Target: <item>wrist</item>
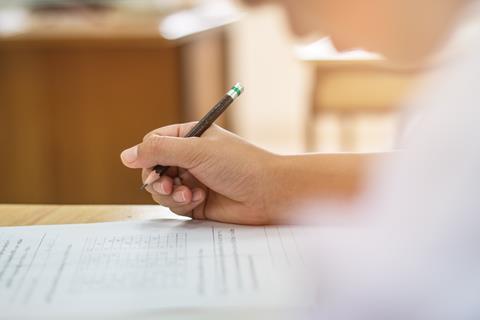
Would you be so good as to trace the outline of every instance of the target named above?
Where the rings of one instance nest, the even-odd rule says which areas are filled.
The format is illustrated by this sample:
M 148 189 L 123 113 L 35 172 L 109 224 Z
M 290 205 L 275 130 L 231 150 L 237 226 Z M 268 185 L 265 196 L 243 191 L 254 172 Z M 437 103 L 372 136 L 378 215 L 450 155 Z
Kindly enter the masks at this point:
M 295 162 L 291 157 L 283 155 L 272 154 L 267 163 L 266 170 L 267 178 L 263 181 L 266 181 L 265 186 L 265 201 L 264 199 L 266 213 L 269 218 L 269 223 L 281 223 L 286 222 L 289 209 L 294 201 L 293 197 L 295 192 L 292 189 L 296 189 L 295 182 L 292 180 L 295 175 Z
M 265 186 L 266 191 L 267 214 L 273 222 L 284 222 L 292 219 L 292 212 L 297 212 L 299 208 L 312 202 L 322 200 L 348 202 L 354 200 L 361 190 L 363 168 L 365 160 L 368 156 L 360 154 L 306 154 L 286 156 L 276 155 L 268 162 L 268 185 Z

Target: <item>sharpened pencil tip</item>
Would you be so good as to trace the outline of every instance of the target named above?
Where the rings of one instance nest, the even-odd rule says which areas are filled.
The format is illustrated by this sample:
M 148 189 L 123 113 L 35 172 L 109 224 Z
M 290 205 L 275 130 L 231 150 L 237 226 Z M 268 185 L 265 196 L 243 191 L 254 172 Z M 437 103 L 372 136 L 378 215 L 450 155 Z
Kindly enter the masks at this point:
M 149 184 L 145 184 L 141 186 L 140 189 L 140 190 L 144 190 L 148 185 Z

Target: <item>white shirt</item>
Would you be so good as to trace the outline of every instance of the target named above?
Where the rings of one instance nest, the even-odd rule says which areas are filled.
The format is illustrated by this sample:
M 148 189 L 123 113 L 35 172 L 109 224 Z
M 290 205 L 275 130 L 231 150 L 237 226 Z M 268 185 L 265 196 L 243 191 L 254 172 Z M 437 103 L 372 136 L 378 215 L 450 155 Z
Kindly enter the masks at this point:
M 369 227 L 356 231 L 348 230 L 338 231 L 334 240 L 331 235 L 320 237 L 317 250 L 320 271 L 317 284 L 319 295 L 316 317 L 332 320 L 355 319 L 404 319 L 441 320 L 480 319 L 480 28 L 469 27 L 467 46 L 450 53 L 453 58 L 427 78 L 420 92 L 411 103 L 410 110 L 421 110 L 421 115 L 416 120 L 403 141 L 405 148 L 390 164 L 378 164 L 371 179 L 368 193 L 356 210 L 366 213 L 362 218 Z M 474 21 L 480 21 L 480 7 L 476 4 L 467 11 Z M 459 48 L 458 36 L 451 41 L 453 48 Z

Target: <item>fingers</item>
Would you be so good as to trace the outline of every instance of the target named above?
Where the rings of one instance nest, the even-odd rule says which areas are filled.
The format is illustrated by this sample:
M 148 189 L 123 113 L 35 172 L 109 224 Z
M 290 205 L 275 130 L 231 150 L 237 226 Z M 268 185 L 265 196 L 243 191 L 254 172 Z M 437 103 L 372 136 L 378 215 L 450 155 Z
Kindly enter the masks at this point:
M 204 213 L 204 205 L 206 198 L 206 192 L 201 186 L 197 180 L 185 170 L 172 167 L 166 174 L 162 176 L 156 181 L 147 187 L 146 190 L 151 193 L 154 200 L 158 203 L 166 207 L 170 208 L 171 211 L 177 214 L 191 217 L 197 219 L 205 219 Z M 145 168 L 142 173 L 143 179 L 148 176 L 151 170 Z
M 176 124 L 163 127 L 153 130 L 148 133 L 144 136 L 143 141 L 147 140 L 154 135 L 161 136 L 182 137 L 186 137 L 188 133 L 198 122 L 187 122 L 189 123 Z M 223 130 L 214 123 L 208 130 L 210 132 L 219 131 Z
M 172 178 L 168 176 L 161 176 L 156 182 L 152 184 L 151 188 L 154 189 L 150 192 L 152 193 L 156 193 L 163 196 L 167 196 L 171 195 L 174 189 L 174 183 Z
M 160 164 L 167 166 L 177 166 L 187 168 L 196 167 L 202 158 L 206 156 L 209 151 L 203 139 L 193 138 L 184 138 L 197 122 L 190 122 L 188 123 L 172 125 L 160 128 L 152 131 L 145 136 L 142 143 L 125 150 L 121 154 L 121 159 L 124 165 L 130 168 L 148 168 Z M 223 130 L 217 126 L 213 125 L 204 135 L 216 135 Z
M 184 185 L 178 186 L 173 186 L 173 189 L 170 195 L 164 195 L 156 192 L 158 187 L 158 181 L 154 186 L 154 192 L 152 192 L 152 196 L 155 201 L 161 205 L 169 208 L 173 212 L 177 214 L 196 218 L 197 216 L 193 216 L 193 212 L 196 208 L 202 204 L 205 199 L 205 191 L 200 188 L 196 188 L 192 190 Z
M 202 139 L 194 138 L 184 138 L 196 122 L 168 126 L 154 130 L 146 135 L 141 143 L 122 152 L 121 159 L 125 166 L 132 168 L 142 168 L 143 182 L 151 172 L 151 168 L 158 164 L 171 167 L 168 172 L 146 188 L 151 194 L 156 202 L 170 208 L 173 212 L 183 215 L 204 217 L 203 210 L 207 192 L 197 186 L 202 185 L 193 177 L 185 173 L 203 163 L 209 155 L 209 146 Z M 178 185 L 172 177 L 183 176 L 185 185 Z M 218 134 L 218 128 L 214 125 L 209 134 Z
M 196 138 L 181 138 L 165 136 L 152 135 L 138 145 L 126 150 L 122 152 L 121 157 L 123 164 L 130 168 L 149 168 L 159 164 L 167 166 L 175 166 L 189 169 L 195 167 L 199 164 L 204 153 L 204 149 L 200 139 Z
M 177 176 L 179 171 L 177 167 L 170 167 L 164 175 L 165 176 L 171 177 L 175 177 Z M 146 180 L 149 175 L 151 174 L 152 170 L 151 168 L 145 168 L 143 169 L 142 170 L 142 181 L 144 184 Z
M 187 123 L 171 125 L 156 129 L 148 133 L 144 136 L 143 141 L 147 140 L 148 139 L 153 135 L 164 136 L 181 137 L 185 137 L 190 130 L 197 123 L 195 122 L 191 122 Z

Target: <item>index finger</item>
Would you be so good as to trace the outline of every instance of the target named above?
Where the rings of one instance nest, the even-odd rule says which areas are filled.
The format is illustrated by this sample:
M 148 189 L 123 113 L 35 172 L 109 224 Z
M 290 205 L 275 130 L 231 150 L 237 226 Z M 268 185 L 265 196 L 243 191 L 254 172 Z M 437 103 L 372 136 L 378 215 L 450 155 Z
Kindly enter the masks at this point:
M 149 138 L 153 135 L 165 136 L 178 137 L 185 137 L 190 130 L 194 127 L 197 122 L 189 122 L 187 123 L 177 124 L 165 126 L 151 131 L 144 136 L 143 141 L 147 140 Z

